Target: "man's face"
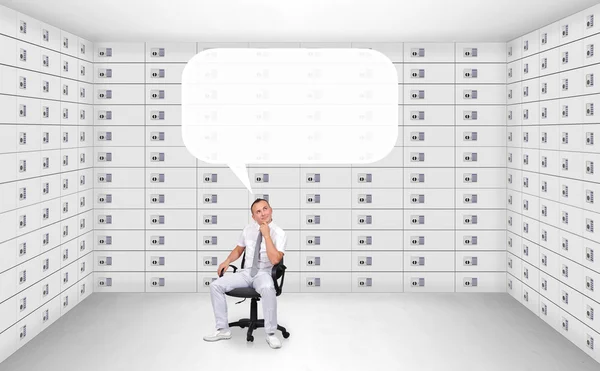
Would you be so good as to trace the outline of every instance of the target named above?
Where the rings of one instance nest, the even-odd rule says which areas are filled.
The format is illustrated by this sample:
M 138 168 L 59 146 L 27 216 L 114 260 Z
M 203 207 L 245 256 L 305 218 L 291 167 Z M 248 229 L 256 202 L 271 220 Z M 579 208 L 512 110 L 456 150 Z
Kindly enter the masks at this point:
M 253 206 L 253 212 L 252 217 L 259 225 L 265 222 L 270 223 L 271 221 L 272 208 L 264 201 L 260 201 Z

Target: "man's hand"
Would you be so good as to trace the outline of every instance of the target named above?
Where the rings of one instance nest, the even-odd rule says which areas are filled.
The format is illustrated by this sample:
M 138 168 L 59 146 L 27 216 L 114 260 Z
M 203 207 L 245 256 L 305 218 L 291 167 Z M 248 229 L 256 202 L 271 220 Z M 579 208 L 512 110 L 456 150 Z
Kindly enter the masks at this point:
M 229 264 L 226 260 L 219 265 L 217 272 L 219 277 L 220 275 L 221 277 L 221 272 L 223 269 L 223 272 L 227 270 L 229 266 Z
M 263 237 L 266 236 L 270 236 L 270 229 L 267 222 L 263 222 L 260 226 L 260 232 L 261 232 Z

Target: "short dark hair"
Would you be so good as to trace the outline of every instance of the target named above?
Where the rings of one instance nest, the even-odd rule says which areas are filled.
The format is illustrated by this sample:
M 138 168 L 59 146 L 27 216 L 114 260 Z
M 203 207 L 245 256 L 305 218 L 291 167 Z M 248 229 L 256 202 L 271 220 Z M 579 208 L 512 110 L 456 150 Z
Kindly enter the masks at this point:
M 252 203 L 251 208 L 251 213 L 253 213 L 253 206 L 257 203 L 261 201 L 266 201 L 270 208 L 270 205 L 268 201 L 264 199 L 260 198 L 258 198 Z

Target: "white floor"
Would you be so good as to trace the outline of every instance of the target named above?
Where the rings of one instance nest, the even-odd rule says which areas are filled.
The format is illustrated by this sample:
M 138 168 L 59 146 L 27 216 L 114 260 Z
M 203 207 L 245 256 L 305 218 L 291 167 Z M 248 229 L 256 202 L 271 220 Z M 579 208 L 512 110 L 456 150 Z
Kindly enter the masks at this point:
M 378 366 L 390 370 L 455 370 L 466 371 L 575 370 L 579 371 L 600 370 L 599 364 L 507 294 L 313 294 L 287 293 L 278 298 L 279 323 L 291 333 L 289 339 L 283 339 L 282 349 L 271 349 L 265 341 L 264 328 L 256 329 L 254 343 L 246 342 L 246 329 L 232 328 L 233 339 L 210 343 L 202 340 L 202 336 L 214 331 L 214 318 L 208 294 L 175 294 L 95 293 L 69 312 L 10 357 L 0 364 L 0 371 L 75 371 L 227 370 L 232 369 L 249 370 L 371 370 Z M 229 322 L 249 316 L 250 299 L 235 306 L 237 299 L 228 297 Z M 262 308 L 259 301 L 259 317 L 262 318 Z

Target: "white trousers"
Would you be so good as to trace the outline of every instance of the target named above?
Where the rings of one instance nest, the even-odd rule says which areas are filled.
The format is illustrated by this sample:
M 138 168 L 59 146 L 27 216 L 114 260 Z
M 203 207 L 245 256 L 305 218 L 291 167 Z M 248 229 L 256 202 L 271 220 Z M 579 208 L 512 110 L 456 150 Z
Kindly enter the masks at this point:
M 212 304 L 216 322 L 216 329 L 229 329 L 226 297 L 225 293 L 236 288 L 252 287 L 261 295 L 261 299 L 264 319 L 264 329 L 267 334 L 276 332 L 277 328 L 277 308 L 276 293 L 271 273 L 271 269 L 267 270 L 259 270 L 254 277 L 250 277 L 250 268 L 245 268 L 234 273 L 226 273 L 214 281 L 210 284 Z

